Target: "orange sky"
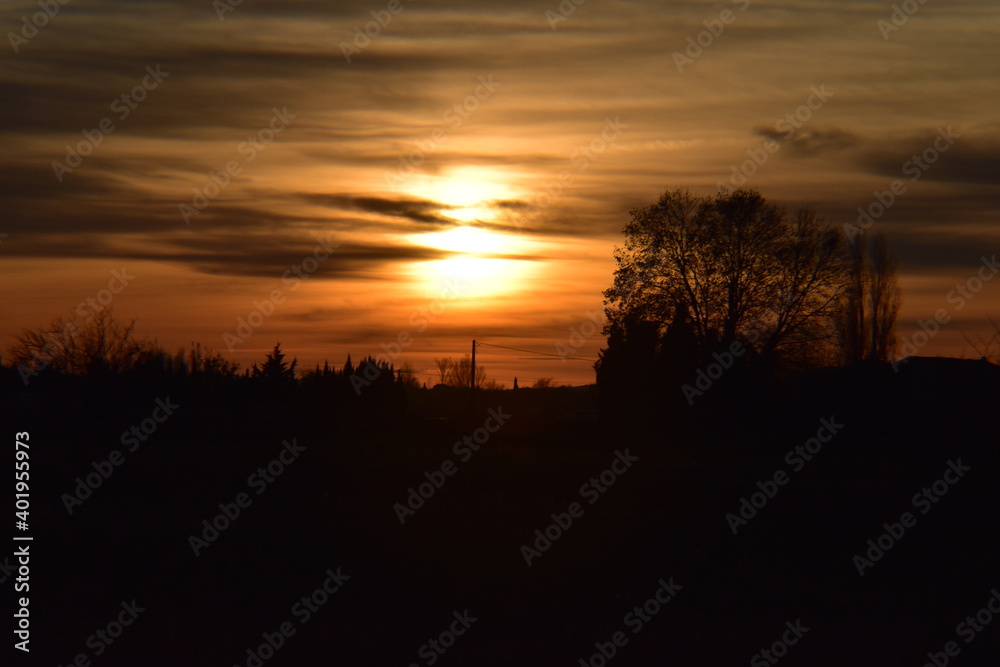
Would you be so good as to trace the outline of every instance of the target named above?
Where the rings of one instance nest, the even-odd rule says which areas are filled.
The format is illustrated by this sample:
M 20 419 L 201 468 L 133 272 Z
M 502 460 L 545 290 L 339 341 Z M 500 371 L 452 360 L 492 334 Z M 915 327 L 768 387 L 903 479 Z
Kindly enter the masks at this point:
M 679 186 L 708 195 L 743 167 L 747 185 L 788 206 L 811 205 L 835 225 L 850 224 L 898 179 L 906 188 L 872 227 L 886 233 L 900 261 L 904 303 L 898 330 L 904 337 L 939 308 L 953 309 L 948 292 L 976 274 L 982 259 L 999 253 L 1000 126 L 996 121 L 999 20 L 994 2 L 925 3 L 906 23 L 891 24 L 892 3 L 748 2 L 585 2 L 563 18 L 557 2 L 412 3 L 389 15 L 383 2 L 297 3 L 247 0 L 220 18 L 210 2 L 66 4 L 28 39 L 17 38 L 37 3 L 7 2 L 0 14 L 9 41 L 2 73 L 4 146 L 0 256 L 3 348 L 22 327 L 37 327 L 101 294 L 117 269 L 133 276 L 110 304 L 170 350 L 195 340 L 228 353 L 226 336 L 279 289 L 279 302 L 247 339 L 232 346 L 234 358 L 247 365 L 278 341 L 305 365 L 377 353 L 410 336 L 396 362 L 409 361 L 431 382 L 433 357 L 467 353 L 472 339 L 556 354 L 599 310 L 614 267 L 611 254 L 630 208 L 651 204 L 663 190 Z M 573 383 L 593 381 L 592 365 L 483 347 L 478 353 L 490 376 L 508 383 L 546 376 Z M 988 316 L 1000 320 L 1000 280 L 986 282 L 920 354 L 972 354 L 962 337 L 985 334 Z M 594 360 L 604 338 L 592 334 L 572 355 Z M 372 38 L 353 40 L 376 12 L 386 25 L 368 25 Z M 933 142 L 950 126 L 953 143 Z M 911 158 L 934 158 L 925 170 Z

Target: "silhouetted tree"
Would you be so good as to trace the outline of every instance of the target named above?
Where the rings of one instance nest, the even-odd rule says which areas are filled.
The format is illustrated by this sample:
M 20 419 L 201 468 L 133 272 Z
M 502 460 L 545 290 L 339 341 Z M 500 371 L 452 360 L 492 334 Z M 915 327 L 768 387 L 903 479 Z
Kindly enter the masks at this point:
M 404 388 L 403 384 L 397 380 L 395 371 L 392 364 L 387 361 L 368 356 L 360 361 L 355 370 L 347 379 L 353 399 L 360 399 L 359 406 L 369 413 L 376 413 L 387 409 L 393 412 L 401 411 L 405 403 Z
M 439 374 L 439 384 L 445 384 L 447 378 L 448 370 L 453 360 L 449 357 L 444 358 L 435 358 L 434 361 Z
M 656 362 L 657 374 L 665 389 L 669 391 L 681 385 L 695 373 L 700 355 L 698 339 L 686 311 L 684 303 L 676 305 L 674 314 L 660 341 Z
M 615 250 L 617 265 L 613 286 L 604 292 L 607 318 L 606 334 L 643 320 L 657 326 L 657 339 L 679 312 L 684 313 L 703 363 L 718 349 L 727 349 L 737 340 L 755 356 L 773 362 L 776 357 L 796 346 L 813 345 L 830 337 L 829 322 L 845 284 L 841 232 L 827 226 L 806 208 L 790 216 L 753 190 L 739 190 L 710 197 L 699 197 L 677 190 L 663 194 L 655 205 L 629 212 L 632 219 L 624 228 L 625 246 Z
M 271 352 L 267 353 L 265 362 L 259 368 L 255 362 L 251 371 L 251 378 L 277 384 L 290 384 L 295 382 L 295 368 L 298 361 L 294 359 L 290 364 L 284 361 L 285 355 L 281 350 L 279 341 Z
M 62 373 L 89 376 L 119 373 L 133 369 L 160 353 L 154 340 L 135 336 L 135 319 L 124 325 L 114 318 L 111 309 L 88 309 L 82 320 L 57 318 L 46 328 L 22 331 L 8 352 L 8 356 L 24 381 L 46 369 Z
M 993 363 L 1000 365 L 1000 325 L 991 318 L 987 318 L 993 329 L 993 333 L 989 338 L 985 338 L 980 334 L 976 334 L 976 340 L 972 340 L 967 333 L 963 332 L 963 337 L 967 344 L 971 346 L 975 354 L 979 356 L 982 360 L 990 361 L 992 359 Z
M 604 405 L 615 410 L 626 408 L 644 408 L 636 402 L 646 403 L 651 400 L 655 382 L 654 370 L 658 352 L 659 323 L 641 319 L 637 314 L 629 314 L 609 325 L 608 344 L 606 348 L 599 351 L 598 359 L 594 365 L 597 383 Z
M 467 354 L 456 362 L 450 359 L 445 383 L 452 386 L 461 387 L 469 387 L 472 372 L 471 355 Z M 475 376 L 475 388 L 482 388 L 483 384 L 486 380 L 486 369 L 481 365 L 477 364 Z
M 187 355 L 186 360 L 188 371 L 191 375 L 199 375 L 225 377 L 231 377 L 237 375 L 239 368 L 239 363 L 227 359 L 220 353 L 213 350 L 207 346 L 203 347 L 200 343 L 192 342 L 190 350 Z
M 841 297 L 836 320 L 838 337 L 844 362 L 848 364 L 863 360 L 876 361 L 889 361 L 895 349 L 894 327 L 901 300 L 896 275 L 896 262 L 889 251 L 887 240 L 883 234 L 878 233 L 871 237 L 867 234 L 857 235 L 847 242 L 846 252 L 848 269 L 847 288 Z
M 397 381 L 405 387 L 409 387 L 415 389 L 420 387 L 420 383 L 416 375 L 416 370 L 410 362 L 404 362 L 397 370 Z

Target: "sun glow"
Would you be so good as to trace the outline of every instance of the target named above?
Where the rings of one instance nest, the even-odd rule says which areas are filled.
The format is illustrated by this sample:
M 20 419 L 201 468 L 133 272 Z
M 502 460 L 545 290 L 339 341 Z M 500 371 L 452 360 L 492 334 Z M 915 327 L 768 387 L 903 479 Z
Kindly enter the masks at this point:
M 437 290 L 445 283 L 457 284 L 463 287 L 465 296 L 490 296 L 526 289 L 526 280 L 536 273 L 537 263 L 531 257 L 537 251 L 536 242 L 524 240 L 509 234 L 504 234 L 470 226 L 460 226 L 446 231 L 407 236 L 407 240 L 416 244 L 454 253 L 454 257 L 411 264 L 413 277 L 427 289 Z
M 439 216 L 456 221 L 457 226 L 444 231 L 406 235 L 407 243 L 449 252 L 454 254 L 444 259 L 411 263 L 407 268 L 420 290 L 430 293 L 438 293 L 444 284 L 461 285 L 463 290 L 462 296 L 473 297 L 494 296 L 527 289 L 527 280 L 536 274 L 539 263 L 533 260 L 539 253 L 541 244 L 516 235 L 489 230 L 474 224 L 500 221 L 506 212 L 496 202 L 519 199 L 520 194 L 508 184 L 510 176 L 497 169 L 479 167 L 461 167 L 440 175 L 413 174 L 405 186 L 406 194 L 440 205 Z
M 499 171 L 487 168 L 475 167 L 462 167 L 439 176 L 423 175 L 414 175 L 408 179 L 405 191 L 409 195 L 441 204 L 441 215 L 461 222 L 486 221 L 495 220 L 500 212 L 491 204 L 498 201 L 517 198 L 517 193 L 506 183 L 507 177 Z
M 526 243 L 518 241 L 515 237 L 470 226 L 459 226 L 446 231 L 417 235 L 410 235 L 410 240 L 428 247 L 460 253 L 483 255 L 510 254 L 523 250 Z

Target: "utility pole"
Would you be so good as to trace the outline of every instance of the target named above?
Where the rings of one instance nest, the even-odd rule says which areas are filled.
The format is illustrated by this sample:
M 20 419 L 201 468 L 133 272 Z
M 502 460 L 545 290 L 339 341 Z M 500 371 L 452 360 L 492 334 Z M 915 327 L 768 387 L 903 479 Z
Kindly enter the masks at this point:
M 470 385 L 470 407 L 473 414 L 475 411 L 475 388 L 476 366 L 476 341 L 472 339 Z

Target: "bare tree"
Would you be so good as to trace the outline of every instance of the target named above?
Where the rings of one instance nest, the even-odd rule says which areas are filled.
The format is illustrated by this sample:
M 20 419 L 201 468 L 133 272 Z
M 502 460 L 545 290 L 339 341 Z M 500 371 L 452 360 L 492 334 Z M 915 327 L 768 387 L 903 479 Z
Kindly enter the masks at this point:
M 974 352 L 984 360 L 988 360 L 992 357 L 994 363 L 1000 365 L 1000 325 L 991 318 L 987 318 L 993 328 L 993 334 L 988 339 L 979 334 L 976 335 L 976 340 L 972 340 L 967 333 L 963 332 L 963 337 L 967 343 L 972 347 Z
M 878 233 L 871 237 L 866 234 L 859 235 L 848 241 L 846 250 L 848 270 L 847 289 L 842 296 L 838 310 L 837 325 L 844 362 L 851 363 L 862 360 L 877 361 L 889 361 L 895 349 L 894 327 L 901 301 L 901 294 L 897 282 L 897 265 L 889 250 L 884 234 Z
M 397 374 L 397 378 L 404 386 L 416 389 L 420 388 L 420 382 L 417 376 L 417 372 L 413 365 L 408 361 L 402 363 L 396 370 Z
M 47 368 L 66 374 L 89 375 L 127 371 L 150 359 L 158 352 L 155 341 L 148 338 L 138 339 L 135 334 L 135 319 L 124 325 L 114 319 L 111 309 L 93 309 L 88 312 L 82 323 L 74 319 L 57 318 L 47 327 L 24 331 L 17 337 L 8 354 L 24 380 Z
M 467 354 L 462 358 L 450 364 L 448 368 L 446 383 L 453 386 L 464 387 L 469 387 L 472 373 L 472 368 L 471 355 Z M 481 365 L 477 365 L 475 375 L 475 388 L 481 388 L 486 380 L 486 369 Z
M 872 240 L 870 252 L 870 273 L 868 291 L 868 298 L 871 323 L 869 329 L 870 336 L 869 359 L 885 361 L 891 357 L 895 347 L 894 327 L 901 302 L 901 293 L 897 283 L 897 262 L 888 250 L 888 243 L 883 233 L 877 233 Z
M 435 358 L 434 361 L 439 374 L 439 384 L 445 384 L 449 368 L 453 362 L 452 357 L 447 357 L 443 358 Z
M 192 342 L 187 358 L 188 371 L 191 375 L 228 376 L 235 376 L 239 369 L 239 363 L 227 359 L 220 353 L 197 342 Z M 185 355 L 183 349 L 179 352 L 178 356 L 182 361 Z
M 866 292 L 867 263 L 864 248 L 864 237 L 855 236 L 848 240 L 845 252 L 848 269 L 847 288 L 843 294 L 838 317 L 838 331 L 845 363 L 852 363 L 865 358 L 865 352 Z

